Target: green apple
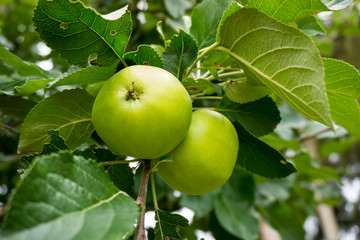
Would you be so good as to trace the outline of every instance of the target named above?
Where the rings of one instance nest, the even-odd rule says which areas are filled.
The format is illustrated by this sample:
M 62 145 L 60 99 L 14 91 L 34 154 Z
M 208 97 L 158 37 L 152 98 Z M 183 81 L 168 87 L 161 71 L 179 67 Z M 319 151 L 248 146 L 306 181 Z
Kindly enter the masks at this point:
M 134 65 L 126 68 L 118 72 L 105 83 L 99 92 L 94 103 L 92 113 L 92 118 L 95 129 L 98 134 L 108 147 L 119 154 L 145 159 L 152 159 L 160 157 L 168 153 L 177 146 L 186 135 L 191 123 L 192 111 L 192 103 L 189 94 L 176 77 L 170 73 L 160 68 L 150 66 Z
M 201 109 L 194 112 L 192 118 L 192 122 L 188 133 L 184 140 L 169 154 L 173 157 L 173 162 L 168 162 L 160 163 L 158 167 L 158 173 L 167 184 L 179 191 L 187 194 L 198 195 L 207 193 L 216 189 L 225 183 L 230 177 L 234 168 L 237 158 L 239 143 L 237 133 L 233 125 L 224 115 L 212 110 Z

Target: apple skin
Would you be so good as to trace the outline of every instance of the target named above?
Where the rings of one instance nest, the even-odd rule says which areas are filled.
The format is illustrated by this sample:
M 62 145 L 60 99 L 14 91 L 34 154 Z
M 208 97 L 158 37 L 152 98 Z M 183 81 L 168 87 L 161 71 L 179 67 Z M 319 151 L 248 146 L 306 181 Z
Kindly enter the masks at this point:
M 184 140 L 169 154 L 173 157 L 173 162 L 168 162 L 160 163 L 158 167 L 158 173 L 166 183 L 175 189 L 183 193 L 194 195 L 201 195 L 212 191 L 223 185 L 230 177 L 233 171 L 237 158 L 239 143 L 237 133 L 230 120 L 223 115 L 217 112 L 210 110 L 202 109 L 194 112 L 192 118 L 192 122 L 188 133 Z
M 192 104 L 191 99 L 188 93 L 177 78 L 167 71 L 157 67 L 138 65 L 134 65 L 126 68 L 118 72 L 105 83 L 99 92 L 94 103 L 92 113 L 92 118 L 95 129 L 100 137 L 107 145 L 111 149 L 117 153 L 143 159 L 154 159 L 162 156 L 168 153 L 177 146 L 186 135 L 191 123 L 192 111 Z M 138 99 L 129 98 L 129 92 L 135 92 Z

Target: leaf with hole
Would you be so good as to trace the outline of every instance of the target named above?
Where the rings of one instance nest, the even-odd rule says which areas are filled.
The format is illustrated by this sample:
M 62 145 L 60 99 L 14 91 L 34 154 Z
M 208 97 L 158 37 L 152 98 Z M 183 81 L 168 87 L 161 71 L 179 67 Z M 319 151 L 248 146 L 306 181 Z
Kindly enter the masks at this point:
M 35 10 L 33 19 L 35 27 L 40 36 L 47 44 L 51 48 L 57 52 L 71 64 L 85 67 L 90 60 L 91 65 L 109 66 L 122 59 L 125 49 L 130 37 L 132 25 L 131 15 L 128 10 L 122 17 L 115 20 L 107 20 L 92 9 L 83 5 L 83 3 L 77 0 L 59 0 L 53 1 L 43 0 L 39 0 Z

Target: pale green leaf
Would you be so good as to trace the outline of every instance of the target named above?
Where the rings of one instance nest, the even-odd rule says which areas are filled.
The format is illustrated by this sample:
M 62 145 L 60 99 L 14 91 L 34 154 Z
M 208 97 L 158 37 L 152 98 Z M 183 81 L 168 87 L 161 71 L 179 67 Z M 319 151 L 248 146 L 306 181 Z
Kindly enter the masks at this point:
M 311 36 L 318 35 L 316 34 L 322 35 L 326 34 L 326 31 L 320 24 L 314 16 L 312 16 L 296 21 L 298 28 L 306 34 L 310 36 Z
M 360 74 L 354 67 L 342 61 L 324 58 L 323 60 L 325 68 L 325 75 L 326 89 L 329 101 L 331 115 L 335 122 L 344 127 L 348 131 L 355 136 L 360 136 L 360 111 L 359 104 L 357 99 L 360 97 Z
M 115 74 L 117 69 L 118 63 L 116 63 L 108 67 L 90 66 L 87 67 L 71 73 L 71 74 L 66 75 L 51 86 L 53 87 L 65 85 L 69 85 L 90 84 L 108 80 L 111 76 Z
M 165 7 L 170 16 L 176 19 L 180 18 L 180 17 L 184 16 L 186 10 L 192 7 L 191 1 L 189 0 L 163 0 L 164 4 Z
M 107 20 L 90 8 L 84 6 L 82 2 L 75 0 L 58 0 L 54 1 L 40 0 L 35 10 L 33 19 L 36 29 L 39 33 L 41 38 L 46 42 L 49 47 L 60 53 L 63 58 L 67 59 L 70 64 L 82 66 L 86 66 L 89 61 L 93 65 L 109 66 L 120 60 L 123 55 L 131 33 L 132 22 L 130 12 L 127 11 L 122 17 L 115 20 Z
M 5 226 L 2 233 L 7 240 L 37 240 L 41 239 L 64 240 L 87 239 L 97 240 L 106 239 L 124 239 L 129 237 L 134 230 L 137 217 L 139 213 L 139 208 L 133 199 L 123 192 L 119 191 L 111 181 L 104 169 L 94 160 L 86 159 L 80 156 L 74 156 L 69 151 L 54 153 L 35 158 L 31 169 L 22 180 L 10 202 L 10 206 L 5 219 Z
M 216 42 L 216 38 L 217 28 L 223 13 L 226 9 L 233 1 L 231 0 L 204 0 L 195 7 L 192 12 L 191 19 L 192 24 L 190 29 L 190 33 L 194 38 L 197 42 L 200 49 L 207 47 Z
M 227 97 L 234 102 L 241 103 L 245 103 L 257 100 L 266 96 L 272 92 L 265 86 L 259 86 L 253 85 L 247 82 L 248 81 L 242 82 L 231 81 L 226 84 L 225 91 Z
M 324 71 L 320 55 L 315 45 L 310 38 L 298 30 L 272 19 L 255 9 L 240 9 L 225 20 L 219 31 L 220 40 L 218 49 L 227 52 L 241 63 L 244 70 L 251 79 L 261 82 L 272 90 L 280 97 L 291 105 L 301 113 L 309 118 L 329 126 L 332 126 L 327 98 L 325 90 L 324 75 Z
M 264 1 L 262 0 L 253 0 L 245 7 L 252 8 L 256 8 L 261 11 L 273 18 L 283 22 L 288 22 L 311 16 L 323 11 L 327 11 L 329 10 L 324 4 L 321 0 L 271 0 Z
M 15 68 L 20 75 L 25 76 L 30 76 L 47 77 L 46 72 L 37 66 L 33 64 L 27 63 L 15 55 L 4 48 L 0 45 L 0 61 L 4 61 L 5 62 L 9 65 Z
M 49 82 L 54 81 L 54 79 L 41 79 L 37 80 L 30 80 L 26 81 L 24 85 L 20 86 L 16 86 L 15 88 L 20 94 L 25 95 L 29 95 L 36 92 L 37 91 L 46 87 Z
M 18 148 L 19 152 L 27 151 L 34 152 L 40 152 L 44 144 L 49 140 L 49 135 L 46 133 L 50 130 L 59 130 L 61 136 L 65 139 L 65 143 L 72 149 L 84 142 L 89 138 L 94 130 L 91 119 L 92 106 L 94 99 L 85 90 L 77 89 L 65 90 L 47 98 L 37 104 L 30 112 L 24 121 L 21 131 Z

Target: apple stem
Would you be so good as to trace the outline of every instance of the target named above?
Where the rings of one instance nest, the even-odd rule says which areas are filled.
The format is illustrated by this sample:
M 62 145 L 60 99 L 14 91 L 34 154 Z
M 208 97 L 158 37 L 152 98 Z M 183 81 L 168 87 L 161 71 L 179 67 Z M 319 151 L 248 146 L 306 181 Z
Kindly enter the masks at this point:
M 139 95 L 141 95 L 135 91 L 135 85 L 133 81 L 129 88 L 128 95 L 128 99 L 136 100 L 139 99 Z
M 139 193 L 136 201 L 140 206 L 142 210 L 139 217 L 137 226 L 135 232 L 134 240 L 146 240 L 145 229 L 145 220 L 146 204 L 146 200 L 148 184 L 149 177 L 151 169 L 151 160 L 144 160 L 143 163 L 143 168 L 141 180 L 140 184 Z

